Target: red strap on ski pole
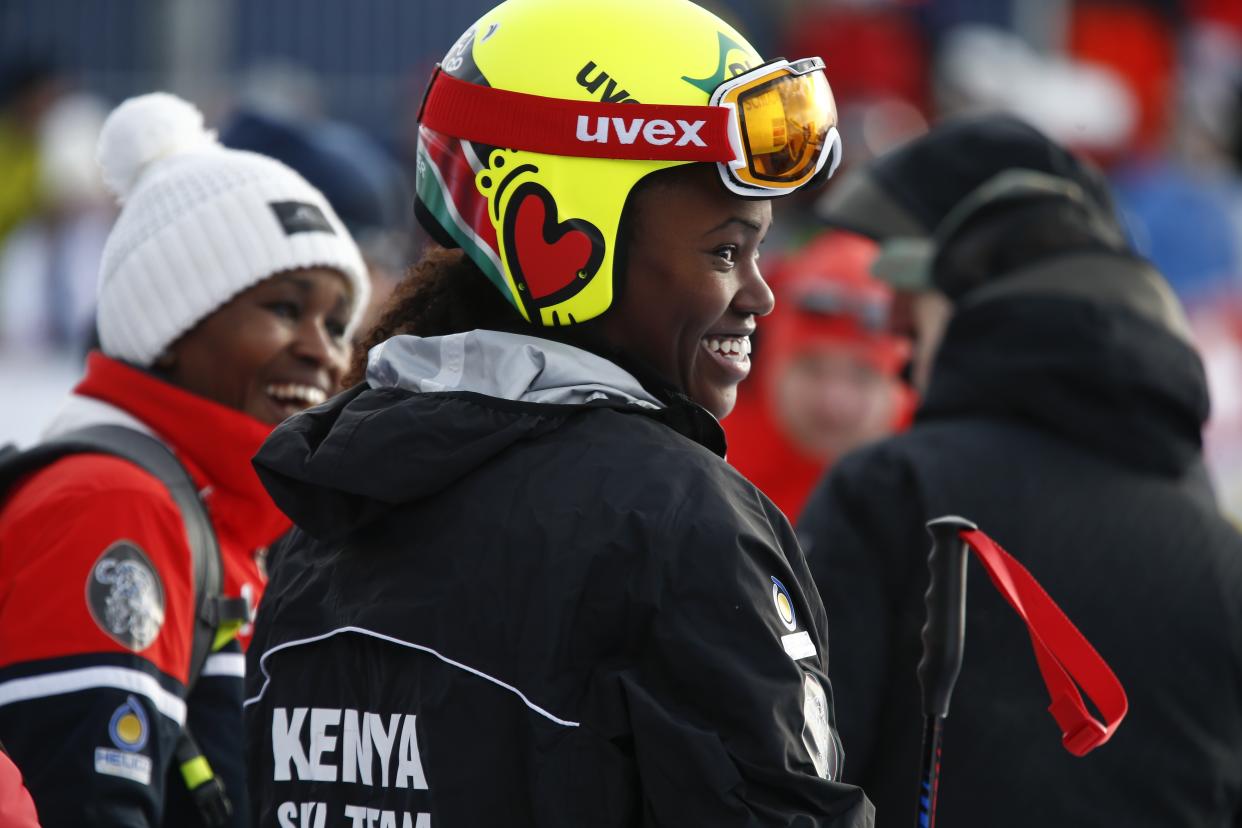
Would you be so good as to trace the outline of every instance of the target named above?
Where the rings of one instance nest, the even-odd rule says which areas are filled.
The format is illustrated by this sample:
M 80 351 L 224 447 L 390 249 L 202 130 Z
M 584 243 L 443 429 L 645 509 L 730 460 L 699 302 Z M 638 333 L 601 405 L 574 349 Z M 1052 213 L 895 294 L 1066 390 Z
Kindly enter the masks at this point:
M 1108 741 L 1126 714 L 1128 703 L 1123 687 L 1105 661 L 1050 597 L 1025 567 L 981 531 L 963 529 L 959 536 L 974 552 L 998 590 L 1026 624 L 1038 665 L 1051 700 L 1049 711 L 1062 730 L 1064 747 L 1073 755 L 1082 756 Z M 1097 720 L 1086 708 L 1079 687 L 1098 709 L 1104 721 Z

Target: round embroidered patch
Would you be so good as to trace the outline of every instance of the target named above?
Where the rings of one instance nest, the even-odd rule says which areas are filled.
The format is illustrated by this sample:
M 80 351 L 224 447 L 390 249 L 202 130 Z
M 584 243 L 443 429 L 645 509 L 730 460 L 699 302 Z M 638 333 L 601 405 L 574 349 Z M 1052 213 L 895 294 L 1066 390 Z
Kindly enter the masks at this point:
M 791 597 L 784 585 L 775 576 L 770 576 L 772 583 L 772 597 L 778 616 L 783 624 L 788 630 L 793 631 L 797 628 L 796 618 Z
M 149 726 L 146 714 L 137 698 L 130 694 L 125 702 L 114 711 L 109 724 L 109 734 L 113 743 L 122 750 L 129 752 L 136 752 L 146 746 L 148 740 Z
M 161 581 L 155 569 L 143 551 L 130 541 L 120 540 L 109 546 L 92 567 L 86 586 L 86 601 L 92 618 L 107 635 L 128 649 L 139 652 L 151 645 L 158 636 L 165 618 L 165 597 Z

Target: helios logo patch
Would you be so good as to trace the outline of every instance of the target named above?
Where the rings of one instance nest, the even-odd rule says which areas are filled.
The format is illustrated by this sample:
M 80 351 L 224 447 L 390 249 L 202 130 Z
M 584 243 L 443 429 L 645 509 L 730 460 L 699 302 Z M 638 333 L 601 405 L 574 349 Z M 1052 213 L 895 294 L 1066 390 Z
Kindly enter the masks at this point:
M 138 753 L 130 753 L 97 746 L 94 757 L 94 766 L 97 773 L 124 778 L 142 785 L 149 785 L 151 780 L 152 760 L 148 756 Z
M 165 619 L 165 598 L 161 580 L 145 553 L 130 541 L 120 540 L 109 546 L 93 566 L 86 583 L 86 600 L 89 611 L 98 626 L 112 639 L 134 652 L 140 652 L 150 646 L 157 637 Z
M 772 575 L 772 596 L 778 616 L 785 627 L 792 632 L 797 628 L 796 617 L 791 597 L 787 589 L 776 577 Z
M 148 744 L 150 731 L 148 717 L 139 700 L 130 694 L 126 701 L 114 711 L 109 721 L 108 734 L 115 748 L 96 747 L 94 757 L 94 765 L 97 773 L 124 778 L 146 786 L 150 784 L 152 765 L 151 758 L 138 752 Z
M 321 209 L 316 205 L 310 203 L 290 201 L 271 202 L 270 205 L 286 235 L 293 235 L 305 232 L 323 232 L 331 234 L 336 234 L 334 230 Z
M 135 752 L 140 750 L 148 743 L 149 725 L 146 713 L 135 696 L 130 695 L 125 703 L 116 709 L 111 717 L 109 727 L 109 735 L 115 747 L 128 752 Z

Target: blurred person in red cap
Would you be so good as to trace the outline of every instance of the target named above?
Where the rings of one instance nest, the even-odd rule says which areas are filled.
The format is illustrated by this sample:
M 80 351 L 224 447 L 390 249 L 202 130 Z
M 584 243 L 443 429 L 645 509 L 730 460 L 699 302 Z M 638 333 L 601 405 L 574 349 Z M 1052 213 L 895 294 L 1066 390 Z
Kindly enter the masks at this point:
M 891 288 L 868 273 L 879 246 L 864 237 L 842 231 L 823 234 L 777 268 L 773 279 L 777 307 L 767 322 L 751 382 L 740 386 L 736 408 L 724 422 L 728 438 L 730 463 L 773 500 L 791 520 L 796 518 L 815 483 L 835 460 L 855 448 L 903 429 L 911 421 L 916 395 L 898 376 L 910 357 L 910 342 L 890 332 Z

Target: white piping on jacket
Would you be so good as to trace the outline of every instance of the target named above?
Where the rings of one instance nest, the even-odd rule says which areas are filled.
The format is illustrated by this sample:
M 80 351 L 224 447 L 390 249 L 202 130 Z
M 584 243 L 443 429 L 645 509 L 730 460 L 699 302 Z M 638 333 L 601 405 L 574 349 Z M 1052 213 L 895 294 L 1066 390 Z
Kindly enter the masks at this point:
M 267 668 L 267 661 L 270 656 L 282 650 L 324 640 L 342 633 L 355 633 L 372 637 L 383 641 L 430 654 L 445 663 L 465 671 L 516 694 L 528 708 L 555 723 L 567 727 L 578 727 L 580 723 L 560 718 L 543 708 L 535 704 L 519 689 L 501 680 L 462 663 L 449 658 L 429 647 L 409 642 L 367 629 L 354 626 L 346 626 L 312 637 L 286 642 L 267 650 L 260 656 L 259 665 L 264 677 L 264 682 L 257 695 L 244 701 L 243 706 L 247 707 L 259 701 L 263 696 L 271 681 L 271 675 Z
M 220 676 L 244 678 L 245 672 L 245 659 L 243 653 L 216 653 L 209 656 L 205 661 L 200 676 Z
M 15 679 L 0 684 L 0 707 L 13 703 L 101 687 L 108 687 L 127 691 L 147 697 L 160 712 L 180 725 L 184 724 L 186 717 L 186 705 L 184 700 L 161 686 L 153 676 L 141 671 L 122 667 L 98 666 L 63 671 Z

